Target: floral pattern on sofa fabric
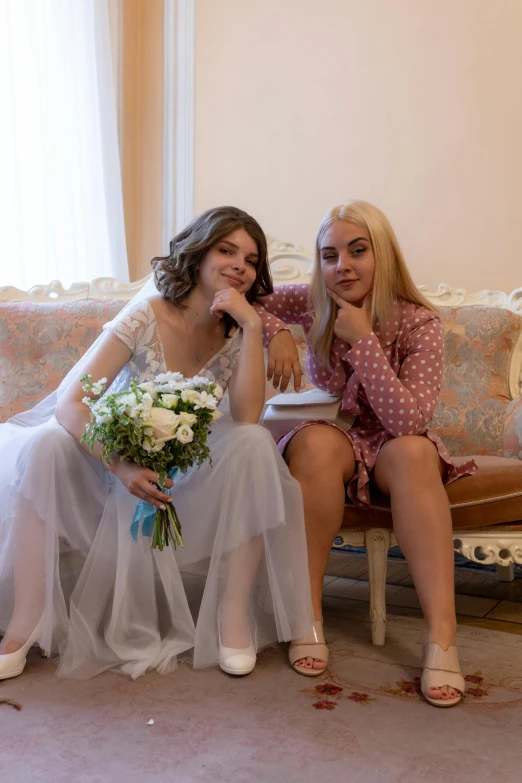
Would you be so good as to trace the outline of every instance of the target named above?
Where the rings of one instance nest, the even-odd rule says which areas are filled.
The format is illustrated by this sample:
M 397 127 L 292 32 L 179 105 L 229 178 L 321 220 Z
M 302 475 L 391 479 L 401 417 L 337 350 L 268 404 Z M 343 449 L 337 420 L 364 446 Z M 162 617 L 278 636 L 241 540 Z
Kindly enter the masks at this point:
M 441 390 L 440 397 L 430 428 L 438 434 L 453 455 L 470 455 L 477 454 L 502 456 L 506 411 L 511 402 L 509 387 L 509 377 L 511 358 L 522 329 L 522 317 L 505 309 L 482 306 L 450 307 L 440 309 L 445 331 L 445 363 L 444 384 Z
M 480 306 L 441 308 L 446 342 L 445 381 L 431 427 L 443 440 L 453 455 L 488 454 L 522 458 L 522 399 L 511 401 L 509 390 L 509 373 L 511 356 L 522 328 L 522 318 L 508 310 Z M 63 303 L 1 303 L 0 308 L 0 421 L 4 421 L 17 413 L 29 409 L 57 387 L 64 376 L 92 344 L 101 331 L 103 324 L 115 317 L 125 303 L 82 300 Z M 301 326 L 291 326 L 290 330 L 296 341 L 304 374 L 301 389 L 314 388 L 305 371 L 306 345 Z M 267 399 L 278 392 L 268 383 Z
M 510 402 L 506 410 L 506 415 L 504 431 L 503 450 L 503 456 L 505 457 L 522 459 L 522 396 Z
M 126 303 L 82 300 L 62 303 L 1 303 L 0 308 L 0 421 L 5 421 L 15 414 L 28 410 L 56 388 L 66 374 L 82 356 L 101 332 L 103 324 L 112 319 Z

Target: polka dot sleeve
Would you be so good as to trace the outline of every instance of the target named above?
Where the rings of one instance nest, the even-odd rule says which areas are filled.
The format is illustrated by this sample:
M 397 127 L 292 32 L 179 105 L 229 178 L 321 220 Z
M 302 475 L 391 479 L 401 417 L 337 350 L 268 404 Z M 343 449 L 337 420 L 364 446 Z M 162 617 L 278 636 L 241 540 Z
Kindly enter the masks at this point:
M 275 287 L 273 294 L 258 299 L 254 306 L 261 318 L 263 326 L 263 338 L 265 347 L 275 334 L 288 327 L 284 324 L 302 324 L 309 312 L 309 284 L 300 284 L 298 285 L 287 285 Z
M 366 392 L 369 403 L 385 429 L 393 436 L 418 435 L 425 431 L 433 415 L 438 399 L 443 371 L 444 338 L 442 324 L 436 316 L 431 316 L 422 323 L 411 325 L 406 336 L 406 356 L 401 365 L 398 376 L 394 372 L 376 336 L 372 333 L 359 342 L 344 357 L 352 366 Z

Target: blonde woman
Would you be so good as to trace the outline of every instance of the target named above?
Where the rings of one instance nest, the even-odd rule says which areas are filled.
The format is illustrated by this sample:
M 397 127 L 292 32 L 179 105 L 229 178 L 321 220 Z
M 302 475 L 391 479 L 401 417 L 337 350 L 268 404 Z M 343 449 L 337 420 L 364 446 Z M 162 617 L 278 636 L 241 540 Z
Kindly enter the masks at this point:
M 457 656 L 451 514 L 444 485 L 476 470 L 473 461 L 456 468 L 441 440 L 427 429 L 437 402 L 443 371 L 443 332 L 438 313 L 415 287 L 391 225 L 382 212 L 370 204 L 360 201 L 332 208 L 321 221 L 317 234 L 311 285 L 284 285 L 260 300 L 271 315 L 270 368 L 295 364 L 295 347 L 287 330 L 274 317 L 303 326 L 308 343 L 307 371 L 317 387 L 343 396 L 342 409 L 357 416 L 348 433 L 330 422 L 305 421 L 278 443 L 293 476 L 299 481 L 303 490 L 314 616 L 314 635 L 291 644 L 290 660 L 296 670 L 312 677 L 326 668 L 328 652 L 323 640 L 321 599 L 323 579 L 331 545 L 342 524 L 346 493 L 352 502 L 366 509 L 370 504 L 370 484 L 390 496 L 395 534 L 408 562 L 425 618 L 422 691 L 429 703 L 450 707 L 459 701 L 465 688 Z

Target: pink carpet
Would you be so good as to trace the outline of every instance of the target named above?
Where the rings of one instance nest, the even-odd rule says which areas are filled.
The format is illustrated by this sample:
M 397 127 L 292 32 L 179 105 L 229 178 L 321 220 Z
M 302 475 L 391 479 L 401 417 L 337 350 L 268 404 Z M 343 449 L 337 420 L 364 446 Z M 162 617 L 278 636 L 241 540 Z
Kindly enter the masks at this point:
M 266 781 L 270 783 L 320 783 L 339 780 L 354 783 L 433 783 L 459 781 L 512 783 L 520 780 L 522 721 L 522 637 L 466 627 L 459 628 L 461 658 L 469 690 L 463 703 L 450 711 L 429 707 L 417 693 L 420 620 L 409 618 L 389 618 L 387 646 L 377 649 L 370 644 L 368 625 L 358 613 L 340 617 L 331 601 L 326 629 L 333 653 L 328 673 L 315 680 L 297 676 L 288 666 L 283 648 L 264 650 L 252 676 L 234 680 L 217 670 L 193 672 L 186 663 L 166 678 L 152 673 L 134 682 L 118 674 L 104 674 L 84 683 L 55 678 L 54 663 L 32 652 L 24 675 L 0 685 L 0 734 L 0 777 L 1 781 L 45 783 L 150 783 L 211 783 Z

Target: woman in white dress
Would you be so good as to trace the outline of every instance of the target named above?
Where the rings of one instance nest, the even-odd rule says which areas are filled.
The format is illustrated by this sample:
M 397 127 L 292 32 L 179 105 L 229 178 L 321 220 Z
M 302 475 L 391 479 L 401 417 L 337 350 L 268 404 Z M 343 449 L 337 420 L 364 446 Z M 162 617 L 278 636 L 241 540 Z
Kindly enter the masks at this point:
M 272 291 L 265 237 L 258 223 L 243 211 L 226 206 L 205 212 L 172 240 L 169 257 L 153 259 L 155 285 L 136 297 L 114 320 L 56 391 L 34 409 L 0 425 L 0 629 L 0 680 L 22 673 L 29 647 L 37 641 L 45 651 L 60 653 L 58 675 L 86 678 L 108 669 L 118 669 L 135 678 L 152 668 L 164 673 L 174 670 L 178 657 L 191 650 L 195 668 L 218 664 L 229 674 L 246 674 L 254 668 L 257 650 L 275 642 L 308 635 L 312 620 L 301 490 L 267 431 L 256 423 L 263 407 L 265 386 L 261 319 L 249 302 Z M 106 376 L 111 392 L 126 387 L 133 376 L 143 382 L 166 370 L 211 377 L 229 391 L 230 414 L 213 424 L 209 440 L 211 462 L 177 476 L 171 495 L 183 527 L 184 549 L 156 551 L 141 530 L 136 542 L 129 531 L 137 503 L 144 498 L 157 507 L 170 500 L 158 487 L 156 472 L 115 458 L 105 465 L 98 445 L 92 454 L 79 442 L 89 416 L 79 377 L 89 372 L 95 380 Z

